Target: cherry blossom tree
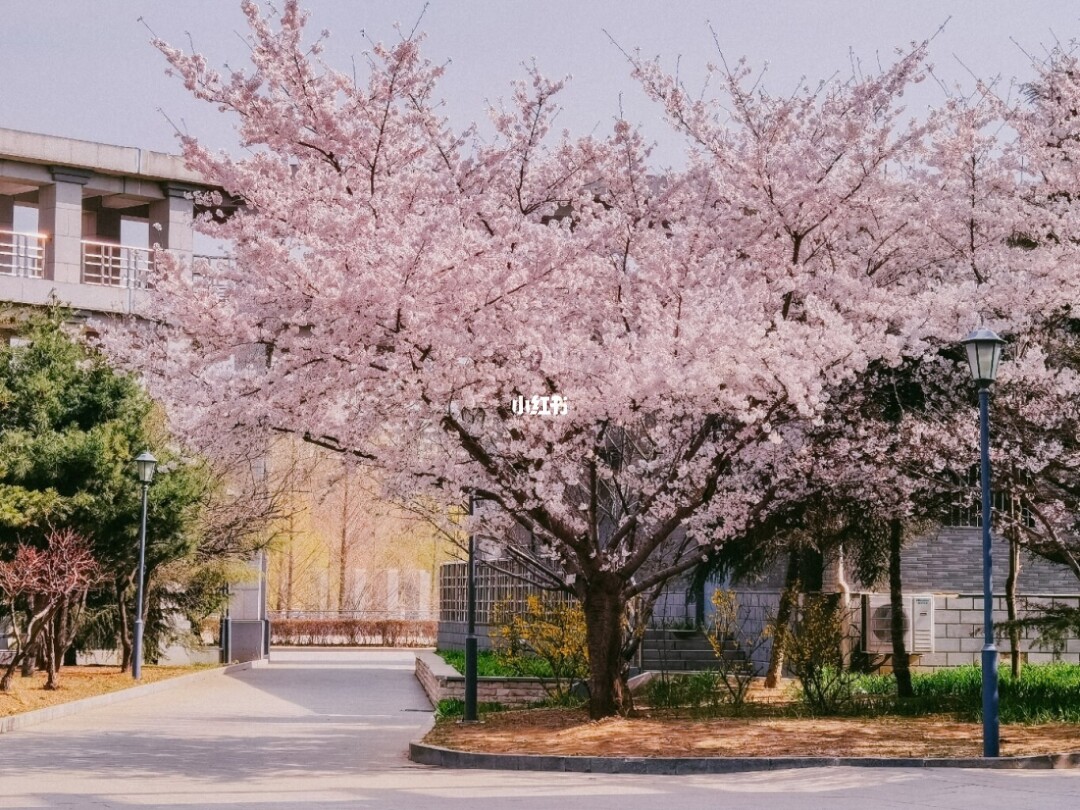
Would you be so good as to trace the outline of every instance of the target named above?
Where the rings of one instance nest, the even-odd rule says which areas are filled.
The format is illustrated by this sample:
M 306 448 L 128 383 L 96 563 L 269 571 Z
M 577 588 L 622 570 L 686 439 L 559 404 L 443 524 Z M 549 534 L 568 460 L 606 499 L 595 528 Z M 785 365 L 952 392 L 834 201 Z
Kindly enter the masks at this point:
M 590 661 L 590 716 L 607 716 L 623 706 L 624 608 L 699 563 L 707 550 L 745 532 L 784 502 L 806 496 L 822 463 L 843 469 L 848 459 L 814 437 L 824 413 L 846 408 L 836 394 L 874 364 L 890 367 L 954 341 L 984 314 L 995 324 L 1023 322 L 1025 307 L 1062 302 L 1076 287 L 1059 283 L 1060 266 L 1046 259 L 1029 294 L 1012 296 L 1019 259 L 985 274 L 942 247 L 970 193 L 952 184 L 960 148 L 942 136 L 960 112 L 949 107 L 909 123 L 899 103 L 906 87 L 924 77 L 925 48 L 917 45 L 880 72 L 776 97 L 759 89 L 745 64 L 717 68 L 721 98 L 696 101 L 655 63 L 634 62 L 634 71 L 690 146 L 685 169 L 658 171 L 640 134 L 621 120 L 605 138 L 552 132 L 559 83 L 532 72 L 491 115 L 494 137 L 456 128 L 440 114 L 436 86 L 443 69 L 423 59 L 417 35 L 373 47 L 364 83 L 322 62 L 320 41 L 305 43 L 305 15 L 290 1 L 275 24 L 247 1 L 252 68 L 220 74 L 201 56 L 156 42 L 191 92 L 235 117 L 242 159 L 214 152 L 187 135 L 181 144 L 189 165 L 218 187 L 203 226 L 234 245 L 233 263 L 187 267 L 160 255 L 163 276 L 140 324 L 112 340 L 170 404 L 173 422 L 190 440 L 220 449 L 255 436 L 285 432 L 375 465 L 397 497 L 416 494 L 458 504 L 471 492 L 488 504 L 472 522 L 486 534 L 527 537 L 552 585 L 573 592 L 584 604 Z M 567 413 L 530 414 L 515 401 L 564 397 Z M 238 198 L 244 204 L 230 217 L 215 208 Z M 996 250 L 1000 235 L 987 234 L 984 251 Z
M 1080 208 L 1076 205 L 1080 184 L 1076 160 L 1080 89 L 1075 52 L 1059 46 L 1043 61 L 1033 63 L 1035 77 L 1018 103 L 1010 105 L 989 96 L 981 109 L 966 108 L 954 120 L 943 146 L 931 160 L 936 176 L 954 184 L 957 200 L 967 200 L 949 221 L 939 218 L 934 234 L 970 266 L 979 283 L 986 315 L 1009 341 L 1005 362 L 993 391 L 993 484 L 1001 508 L 995 508 L 994 527 L 1012 541 L 1006 589 L 1013 649 L 1018 643 L 1018 625 L 1028 623 L 1053 633 L 1080 628 L 1080 612 L 1070 609 L 1028 619 L 1018 618 L 1016 596 L 1020 546 L 1080 575 L 1080 545 L 1076 542 L 1080 501 L 1075 471 L 1080 463 L 1077 440 L 1080 355 L 1076 314 L 1076 236 L 1080 229 Z M 975 430 L 958 425 L 937 434 L 934 466 L 940 470 L 942 455 L 955 457 L 964 438 Z M 1003 140 L 995 128 L 1006 126 L 1016 136 Z M 1018 673 L 1019 657 L 1013 655 L 1013 672 Z

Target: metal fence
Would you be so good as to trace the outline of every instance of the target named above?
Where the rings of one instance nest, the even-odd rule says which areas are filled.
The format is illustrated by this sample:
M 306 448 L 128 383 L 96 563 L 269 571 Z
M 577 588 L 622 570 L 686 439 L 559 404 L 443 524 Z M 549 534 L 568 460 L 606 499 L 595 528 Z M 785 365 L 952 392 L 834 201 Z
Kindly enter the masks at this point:
M 513 612 L 523 612 L 528 596 L 545 594 L 570 601 L 573 597 L 561 592 L 553 592 L 534 584 L 535 575 L 525 563 L 514 559 L 477 561 L 475 574 L 476 596 L 476 622 L 482 626 L 492 623 L 498 606 Z M 467 623 L 468 615 L 467 584 L 468 576 L 468 566 L 466 562 L 452 562 L 441 565 L 439 572 L 439 621 Z

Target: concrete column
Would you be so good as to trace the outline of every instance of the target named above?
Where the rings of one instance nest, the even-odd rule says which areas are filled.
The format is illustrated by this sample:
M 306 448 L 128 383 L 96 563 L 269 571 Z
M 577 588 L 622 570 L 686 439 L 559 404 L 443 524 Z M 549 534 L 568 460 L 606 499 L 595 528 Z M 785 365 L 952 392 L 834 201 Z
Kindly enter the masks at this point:
M 92 172 L 64 167 L 50 167 L 54 183 L 41 188 L 39 192 L 39 231 L 46 235 L 45 254 L 45 277 L 61 282 L 77 284 L 81 282 L 83 186 L 90 180 Z
M 194 210 L 191 194 L 195 187 L 174 183 L 161 183 L 164 199 L 152 202 L 149 207 L 150 237 L 150 244 L 179 253 L 182 259 L 190 259 L 193 252 L 194 236 L 193 222 Z
M 5 230 L 10 231 L 14 230 L 14 201 L 12 197 L 6 196 L 0 196 L 0 230 Z

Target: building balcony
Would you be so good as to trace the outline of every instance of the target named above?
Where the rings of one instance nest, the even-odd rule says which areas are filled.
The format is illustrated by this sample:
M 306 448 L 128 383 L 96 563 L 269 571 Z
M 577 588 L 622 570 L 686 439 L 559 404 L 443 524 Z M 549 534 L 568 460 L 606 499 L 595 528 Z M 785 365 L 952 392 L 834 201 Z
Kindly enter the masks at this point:
M 84 284 L 142 290 L 153 288 L 152 274 L 153 268 L 153 252 L 148 249 L 111 243 L 82 240 L 81 282 Z
M 0 302 L 38 306 L 54 301 L 87 313 L 122 314 L 137 312 L 145 295 L 153 291 L 154 253 L 146 246 L 155 242 L 185 263 L 191 263 L 194 251 L 193 219 L 203 210 L 198 194 L 209 189 L 177 156 L 0 128 Z
M 39 234 L 0 230 L 0 275 L 39 279 L 44 277 L 44 263 L 46 236 Z

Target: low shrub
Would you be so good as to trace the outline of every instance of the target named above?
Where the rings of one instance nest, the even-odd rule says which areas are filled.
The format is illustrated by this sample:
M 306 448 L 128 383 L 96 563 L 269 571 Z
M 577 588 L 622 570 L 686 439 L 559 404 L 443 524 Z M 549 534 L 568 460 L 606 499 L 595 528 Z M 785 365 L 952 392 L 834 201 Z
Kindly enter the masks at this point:
M 527 677 L 548 678 L 552 677 L 550 665 L 543 659 L 533 656 L 516 656 L 510 659 L 489 650 L 478 651 L 477 660 L 477 675 L 484 677 Z M 463 674 L 465 667 L 465 652 L 460 650 L 436 650 L 437 654 L 448 664 Z
M 437 634 L 437 622 L 430 621 L 383 619 L 279 619 L 271 622 L 271 644 L 302 646 L 380 646 L 403 647 L 430 646 L 434 644 Z
M 1080 723 L 1080 666 L 1066 663 L 1055 663 L 1042 665 L 1029 665 L 1023 668 L 1019 679 L 1013 679 L 1009 672 L 1004 673 L 999 687 L 1002 721 L 1017 723 L 1063 722 Z
M 706 631 L 706 636 L 717 658 L 718 682 L 737 711 L 741 710 L 744 705 L 750 686 L 759 673 L 754 660 L 772 637 L 772 619 L 766 615 L 764 622 L 754 623 L 749 611 L 738 604 L 736 593 L 730 590 L 717 589 L 711 598 L 714 609 L 712 624 Z
M 1058 663 L 1025 666 L 1017 680 L 1007 671 L 999 672 L 999 715 L 1003 723 L 1080 722 L 1080 665 Z M 929 711 L 953 711 L 973 719 L 982 718 L 982 672 L 980 667 L 974 665 L 939 671 L 930 674 L 914 676 L 913 682 L 916 698 L 922 701 Z
M 835 599 L 816 595 L 807 595 L 798 607 L 792 626 L 788 632 L 786 647 L 789 667 L 800 683 L 802 699 L 809 710 L 816 714 L 840 714 L 852 711 L 854 699 L 853 686 L 856 676 L 848 667 L 843 652 L 845 633 L 842 614 Z
M 533 668 L 533 661 L 539 659 L 547 664 L 546 688 L 550 696 L 558 700 L 567 699 L 577 683 L 585 681 L 589 673 L 584 612 L 578 602 L 568 600 L 561 594 L 529 594 L 522 605 L 509 600 L 495 605 L 492 640 L 495 655 L 508 667 L 523 670 Z
M 688 708 L 696 712 L 717 710 L 723 701 L 724 694 L 721 690 L 721 675 L 713 670 L 683 674 L 666 674 L 652 679 L 645 685 L 645 700 L 651 708 Z
M 645 698 L 648 705 L 653 708 L 674 708 L 682 705 L 685 697 L 681 684 L 682 679 L 676 676 L 664 674 L 651 680 L 645 685 Z

